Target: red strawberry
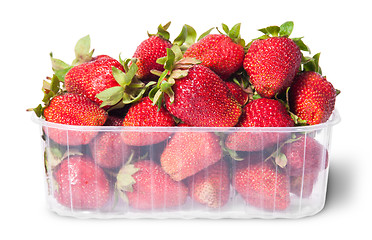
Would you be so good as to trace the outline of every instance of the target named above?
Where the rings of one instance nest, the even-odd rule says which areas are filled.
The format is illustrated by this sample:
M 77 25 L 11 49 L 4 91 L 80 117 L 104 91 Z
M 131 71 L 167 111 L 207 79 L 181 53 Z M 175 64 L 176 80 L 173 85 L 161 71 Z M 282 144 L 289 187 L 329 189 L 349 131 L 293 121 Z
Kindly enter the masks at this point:
M 171 48 L 172 44 L 169 40 L 169 33 L 166 31 L 170 24 L 170 22 L 165 25 L 158 27 L 158 33 L 154 35 L 149 34 L 149 38 L 140 43 L 135 52 L 132 58 L 136 58 L 138 60 L 137 62 L 138 70 L 136 74 L 139 79 L 148 80 L 153 80 L 157 77 L 149 71 L 154 70 L 163 71 L 164 69 L 162 65 L 156 62 L 158 58 L 165 57 L 167 54 L 167 48 Z
M 254 40 L 250 46 L 244 60 L 244 68 L 250 76 L 250 82 L 254 85 L 255 89 L 262 97 L 271 98 L 277 94 L 288 88 L 291 84 L 295 75 L 298 71 L 301 63 L 302 54 L 300 49 L 292 39 L 288 38 L 293 28 L 293 22 L 288 22 L 279 27 L 275 26 L 259 30 L 266 34 L 261 39 Z M 270 32 L 274 37 L 269 37 Z M 277 29 L 274 32 L 273 29 Z
M 165 109 L 162 107 L 159 111 L 157 106 L 154 106 L 152 102 L 148 97 L 143 97 L 140 101 L 133 104 L 126 115 L 123 122 L 123 126 L 130 127 L 138 127 L 142 126 L 151 127 L 168 127 L 175 126 L 175 123 L 171 114 Z M 138 130 L 134 131 L 123 131 L 122 134 L 123 139 L 126 144 L 138 146 L 148 145 L 158 143 L 168 138 L 172 134 L 169 132 L 140 132 Z
M 49 104 L 45 109 L 43 113 L 46 121 L 56 123 L 71 125 L 94 126 L 100 126 L 104 124 L 107 118 L 107 114 L 106 111 L 100 108 L 94 103 L 87 98 L 81 95 L 70 93 L 66 93 L 64 94 L 53 97 Z M 51 139 L 60 144 L 67 145 L 77 145 L 89 143 L 91 139 L 95 137 L 97 133 L 96 131 L 85 131 L 65 130 L 53 127 L 43 128 L 46 133 Z
M 229 32 L 229 36 L 222 34 L 210 34 L 206 36 L 200 40 L 189 47 L 185 52 L 184 57 L 196 58 L 202 61 L 201 64 L 208 67 L 221 77 L 224 80 L 226 80 L 242 66 L 244 58 L 244 48 L 239 43 L 240 39 L 239 35 L 239 31 L 234 31 L 233 37 Z M 232 30 L 238 28 L 240 29 L 240 24 L 236 24 Z
M 221 160 L 203 170 L 188 178 L 187 179 L 187 185 L 189 189 L 190 195 L 194 200 L 209 207 L 213 208 L 217 208 L 221 207 L 227 203 L 229 199 L 230 189 L 230 176 L 228 164 L 225 160 Z
M 122 167 L 117 176 L 117 180 L 116 187 L 120 192 L 124 200 L 128 202 L 131 207 L 139 209 L 152 209 L 176 207 L 181 205 L 186 201 L 188 190 L 186 186 L 183 182 L 177 182 L 171 179 L 162 169 L 158 164 L 149 160 L 142 160 Z
M 111 116 L 109 115 L 104 125 L 105 126 L 122 126 L 123 120 L 123 118 L 115 116 Z M 122 115 L 124 115 L 123 113 Z M 110 113 L 111 115 L 111 112 Z
M 106 204 L 110 197 L 110 190 L 108 181 L 103 170 L 92 162 L 92 160 L 87 156 L 82 156 L 74 155 L 67 158 L 54 170 L 53 175 L 58 186 L 55 192 L 55 196 L 58 202 L 63 205 L 72 209 L 95 209 L 103 207 Z
M 207 67 L 200 65 L 195 65 L 189 69 L 187 76 L 176 80 L 172 88 L 174 95 L 174 102 L 166 93 L 165 97 L 166 101 L 166 107 L 172 115 L 180 119 L 188 125 L 202 127 L 232 127 L 237 123 L 241 113 L 241 106 L 233 97 L 230 91 L 222 79 Z
M 243 106 L 247 103 L 249 99 L 249 95 L 242 87 L 237 84 L 233 82 L 225 82 L 226 86 L 228 87 L 231 92 L 233 96 L 241 106 Z
M 131 155 L 131 151 L 132 147 L 125 144 L 120 133 L 115 131 L 105 131 L 100 133 L 99 133 L 97 137 L 89 143 L 90 150 L 93 158 L 96 164 L 104 168 L 117 168 L 123 165 L 129 157 Z
M 317 174 L 322 168 L 326 168 L 328 164 L 328 153 L 327 149 L 312 137 L 305 136 L 301 136 L 299 139 L 290 143 L 286 144 L 282 147 L 281 152 L 286 156 L 287 162 L 286 164 L 287 170 L 291 176 L 301 176 L 308 173 Z
M 260 98 L 248 103 L 244 108 L 244 112 L 236 127 L 294 127 L 294 122 L 283 104 L 276 100 L 272 99 Z M 225 141 L 225 145 L 230 149 L 238 151 L 258 151 L 278 144 L 287 138 L 288 133 L 280 133 L 259 131 L 255 132 L 254 129 L 252 131 L 236 132 L 228 136 Z
M 112 66 L 124 72 L 124 69 L 120 62 L 106 55 L 99 55 L 99 56 L 92 58 L 89 62 L 83 63 L 74 67 L 68 71 L 65 77 L 65 85 L 68 92 L 74 93 L 81 94 L 87 97 L 92 101 L 98 104 L 98 105 L 102 104 L 102 100 L 98 99 L 96 95 L 107 89 L 112 87 L 119 86 L 119 83 L 115 79 L 112 72 Z
M 160 160 L 161 161 L 161 165 L 165 172 L 170 175 L 172 179 L 179 181 L 189 177 L 220 160 L 222 156 L 222 150 L 219 144 L 219 140 L 218 136 L 210 132 L 176 132 L 173 136 L 164 150 Z
M 249 204 L 256 207 L 268 210 L 284 210 L 290 205 L 289 182 L 288 178 L 280 169 L 276 169 L 271 162 L 264 162 L 259 153 L 256 155 L 250 155 L 250 158 L 245 160 L 236 162 L 236 166 L 233 170 L 232 182 L 235 189 L 245 200 Z
M 310 197 L 313 191 L 314 183 L 315 185 L 318 175 L 318 174 L 311 173 L 307 173 L 302 176 L 291 176 L 290 179 L 290 192 L 293 193 L 298 196 L 303 198 L 307 198 Z
M 337 93 L 332 84 L 326 80 L 327 79 L 318 73 L 311 71 L 307 72 L 303 72 L 299 74 L 295 77 L 294 81 L 289 91 L 289 102 L 291 111 L 295 114 L 300 118 L 307 121 L 307 124 L 312 125 L 322 123 L 327 121 L 331 115 L 335 107 L 335 101 Z

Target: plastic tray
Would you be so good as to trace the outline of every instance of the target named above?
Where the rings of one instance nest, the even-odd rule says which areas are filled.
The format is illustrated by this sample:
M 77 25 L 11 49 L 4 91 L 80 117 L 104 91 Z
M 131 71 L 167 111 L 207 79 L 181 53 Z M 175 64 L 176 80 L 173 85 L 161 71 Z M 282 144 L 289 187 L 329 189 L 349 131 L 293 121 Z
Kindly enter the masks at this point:
M 125 127 L 105 126 L 99 127 L 63 125 L 53 123 L 34 117 L 33 120 L 40 125 L 41 133 L 43 158 L 45 169 L 47 199 L 50 209 L 60 215 L 84 218 L 206 218 L 214 219 L 225 218 L 298 218 L 313 215 L 321 211 L 325 203 L 330 156 L 330 146 L 332 127 L 340 121 L 339 113 L 335 111 L 327 123 L 311 126 L 284 128 L 234 128 L 168 127 Z M 175 181 L 166 173 L 168 181 L 172 181 L 176 186 L 173 190 L 166 191 L 159 185 L 156 172 L 149 172 L 147 184 L 153 193 L 143 193 L 139 190 L 131 192 L 130 201 L 127 193 L 122 197 L 124 191 L 118 190 L 117 175 L 129 159 L 144 161 L 148 160 L 157 167 L 157 171 L 163 171 L 164 161 L 173 157 L 178 159 L 187 158 L 195 158 L 210 165 L 201 170 L 194 166 L 190 167 L 180 166 L 179 171 L 183 173 L 192 169 L 200 175 L 203 183 L 211 183 L 208 178 L 219 179 L 217 184 L 225 184 L 219 191 L 196 191 L 197 181 L 195 175 Z M 129 146 L 123 142 L 124 135 L 128 139 L 140 139 L 144 146 Z M 219 177 L 220 170 L 211 170 L 213 164 L 221 170 L 222 164 L 227 166 L 228 178 Z M 232 146 L 241 146 L 246 139 L 252 140 L 244 143 L 253 151 L 231 151 Z M 176 195 L 176 200 L 158 200 L 159 191 L 165 198 L 172 194 Z M 210 136 L 217 142 L 219 150 L 207 143 Z M 211 203 L 208 194 L 217 194 L 218 202 Z M 175 143 L 181 136 L 185 136 L 184 144 L 177 147 Z M 290 163 L 292 157 L 297 159 L 296 170 Z M 168 145 L 179 148 L 172 152 L 167 150 Z M 166 139 L 157 143 L 156 136 L 162 136 Z M 217 162 L 210 163 L 216 156 L 220 156 Z M 85 164 L 74 165 L 77 159 Z M 314 147 L 309 143 L 315 141 L 318 147 Z M 285 158 L 280 154 L 287 149 Z M 145 207 L 141 202 L 149 199 Z M 282 188 L 286 189 L 287 194 L 282 194 Z M 237 179 L 250 183 L 245 185 Z M 261 170 L 270 165 L 270 170 Z M 51 139 L 52 135 L 60 144 Z M 292 147 L 292 143 L 297 143 L 297 147 Z M 298 160 L 303 164 L 298 167 Z M 97 178 L 105 178 L 103 182 Z

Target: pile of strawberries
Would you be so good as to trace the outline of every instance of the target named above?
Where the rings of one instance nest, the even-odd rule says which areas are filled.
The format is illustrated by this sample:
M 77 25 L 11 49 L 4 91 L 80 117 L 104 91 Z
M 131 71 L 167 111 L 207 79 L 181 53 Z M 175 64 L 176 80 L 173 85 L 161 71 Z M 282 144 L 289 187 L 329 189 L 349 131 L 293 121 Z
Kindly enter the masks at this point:
M 233 192 L 237 193 L 251 206 L 267 210 L 283 210 L 288 208 L 292 196 L 310 197 L 319 173 L 328 166 L 328 150 L 310 135 L 282 131 L 274 132 L 256 131 L 241 127 L 290 127 L 320 124 L 328 120 L 334 109 L 336 96 L 339 92 L 322 75 L 319 65 L 319 53 L 311 57 L 303 54 L 310 51 L 300 38 L 289 38 L 293 28 L 293 22 L 287 22 L 279 26 L 272 26 L 258 30 L 264 35 L 247 43 L 240 36 L 240 23 L 230 28 L 222 23 L 222 31 L 212 34 L 213 28 L 197 37 L 196 31 L 189 25 L 184 25 L 179 35 L 171 43 L 168 28 L 170 23 L 159 26 L 157 34 L 152 34 L 137 46 L 132 58 L 118 60 L 106 55 L 93 56 L 89 36 L 80 39 L 75 48 L 75 60 L 68 64 L 50 55 L 54 74 L 43 82 L 44 102 L 33 109 L 37 116 L 43 118 L 48 122 L 70 125 L 93 126 L 125 126 L 105 131 L 80 131 L 76 128 L 68 130 L 57 126 L 43 127 L 43 138 L 46 142 L 45 155 L 47 174 L 51 175 L 55 185 L 53 194 L 60 204 L 77 209 L 99 209 L 108 205 L 113 196 L 120 196 L 130 207 L 138 209 L 153 209 L 172 208 L 183 205 L 189 199 L 210 208 L 220 208 L 227 204 Z M 170 131 L 155 131 L 156 127 L 169 127 Z M 192 127 L 210 127 L 204 130 Z M 139 129 L 131 127 L 153 127 Z

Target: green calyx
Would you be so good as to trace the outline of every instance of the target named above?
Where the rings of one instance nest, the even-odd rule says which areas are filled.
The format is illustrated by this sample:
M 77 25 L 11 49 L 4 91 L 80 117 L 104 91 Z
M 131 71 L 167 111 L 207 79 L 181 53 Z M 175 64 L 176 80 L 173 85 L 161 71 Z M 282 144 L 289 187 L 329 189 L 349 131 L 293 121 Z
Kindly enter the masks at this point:
M 248 49 L 254 40 L 262 40 L 267 39 L 271 37 L 285 37 L 289 38 L 293 30 L 294 26 L 294 25 L 293 21 L 288 21 L 279 26 L 271 26 L 264 28 L 259 29 L 257 30 L 265 34 L 261 36 L 252 40 L 251 42 L 247 44 L 246 49 Z M 302 37 L 297 38 L 291 38 L 300 49 L 302 51 L 310 52 L 310 51 L 309 47 L 302 41 Z
M 126 192 L 133 192 L 133 186 L 136 182 L 132 175 L 139 171 L 139 169 L 135 168 L 133 164 L 129 164 L 123 166 L 118 173 L 116 179 L 117 177 L 116 186 L 115 184 L 116 189 L 119 194 L 120 197 L 127 203 L 128 203 L 128 199 L 125 193 Z
M 179 45 L 173 45 L 172 48 L 167 49 L 167 56 L 158 59 L 156 63 L 163 65 L 165 70 L 163 72 L 157 71 L 150 71 L 159 77 L 157 84 L 151 89 L 149 93 L 149 97 L 153 102 L 153 104 L 158 106 L 159 110 L 161 107 L 164 93 L 168 95 L 172 104 L 174 100 L 174 93 L 172 87 L 175 83 L 176 80 L 187 76 L 189 70 L 193 65 L 202 63 L 201 61 L 194 58 L 183 58 L 183 54 L 181 49 Z
M 174 45 L 178 45 L 180 48 L 182 52 L 186 51 L 188 47 L 195 43 L 197 35 L 197 34 L 194 28 L 189 25 L 185 24 L 186 25 L 183 25 L 182 29 L 179 35 L 174 39 L 173 44 Z
M 124 202 L 128 203 L 128 199 L 126 195 L 126 192 L 133 192 L 133 186 L 136 182 L 137 181 L 133 178 L 133 174 L 134 174 L 140 170 L 139 168 L 135 168 L 134 164 L 132 162 L 134 159 L 134 152 L 133 150 L 128 160 L 125 164 L 119 171 L 116 176 L 115 191 L 124 201 Z
M 89 35 L 88 35 L 84 37 L 80 39 L 79 39 L 75 46 L 75 58 L 72 63 L 73 67 L 74 66 L 90 61 L 94 52 L 94 48 L 93 50 L 90 50 L 91 41 Z
M 136 77 L 136 73 L 138 69 L 137 63 L 137 59 L 125 59 L 124 61 L 120 59 L 124 66 L 125 72 L 120 70 L 115 67 L 112 67 L 112 72 L 114 79 L 118 82 L 119 86 L 112 87 L 105 90 L 96 95 L 97 98 L 103 101 L 100 107 L 111 106 L 110 110 L 123 107 L 124 105 L 132 103 L 140 100 L 145 93 L 148 88 L 157 83 L 152 81 L 146 84 L 142 82 Z M 129 67 L 129 63 L 131 63 Z
M 42 101 L 42 104 L 40 104 L 35 108 L 30 108 L 26 110 L 29 111 L 34 111 L 37 117 L 44 117 L 44 112 L 45 108 L 49 105 L 50 102 L 53 97 L 60 94 L 64 92 L 64 87 L 63 82 L 60 81 L 60 80 L 55 73 L 52 78 L 48 77 L 43 82 L 42 90 L 44 94 Z
M 169 27 L 171 23 L 170 21 L 164 25 L 162 25 L 160 24 L 157 29 L 158 30 L 156 34 L 150 34 L 148 31 L 147 33 L 149 37 L 154 36 L 158 36 L 166 40 L 169 40 L 170 38 L 170 34 L 167 30 Z
M 288 21 L 284 23 L 279 27 L 280 26 L 271 26 L 264 28 L 259 29 L 260 33 L 261 32 L 265 34 L 258 39 L 263 39 L 271 37 L 289 37 L 293 30 L 294 24 L 292 21 Z
M 287 144 L 289 144 L 297 141 L 301 138 L 299 137 L 298 137 L 294 134 L 292 134 L 292 137 L 281 144 L 271 155 L 267 157 L 264 161 L 268 161 L 269 159 L 273 159 L 274 163 L 280 167 L 283 168 L 285 168 L 288 162 L 288 160 L 285 154 L 281 152 L 281 149 Z
M 313 71 L 318 73 L 322 75 L 322 71 L 320 65 L 319 67 L 319 63 L 320 53 L 318 53 L 311 57 L 306 57 L 304 56 L 302 57 L 300 71 Z
M 238 23 L 236 24 L 230 29 L 226 24 L 222 23 L 222 28 L 226 35 L 232 39 L 235 43 L 240 45 L 244 47 L 245 47 L 245 42 L 243 38 L 242 40 L 240 33 L 241 23 Z M 222 34 L 224 34 L 218 28 L 216 29 Z

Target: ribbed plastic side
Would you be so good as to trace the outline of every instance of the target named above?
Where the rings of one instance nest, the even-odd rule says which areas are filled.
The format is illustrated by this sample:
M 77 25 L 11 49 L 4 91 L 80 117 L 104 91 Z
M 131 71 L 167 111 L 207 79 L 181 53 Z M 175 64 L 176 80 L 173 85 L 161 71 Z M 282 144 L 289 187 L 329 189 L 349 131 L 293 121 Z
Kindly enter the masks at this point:
M 51 210 L 61 215 L 83 218 L 281 218 L 296 218 L 314 215 L 323 208 L 325 201 L 330 158 L 330 143 L 332 126 L 340 120 L 337 114 L 328 123 L 316 128 L 312 127 L 291 128 L 266 131 L 265 129 L 230 129 L 176 128 L 162 129 L 158 132 L 144 128 L 131 131 L 120 128 L 84 128 L 60 126 L 56 124 L 49 124 L 40 120 L 42 140 L 43 158 L 46 171 L 47 192 L 48 202 Z

